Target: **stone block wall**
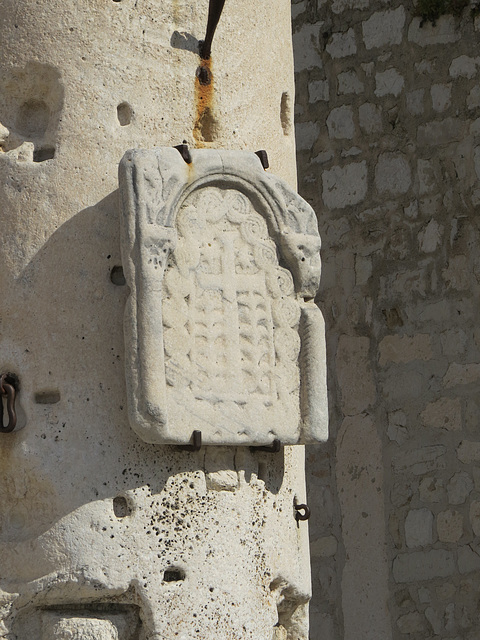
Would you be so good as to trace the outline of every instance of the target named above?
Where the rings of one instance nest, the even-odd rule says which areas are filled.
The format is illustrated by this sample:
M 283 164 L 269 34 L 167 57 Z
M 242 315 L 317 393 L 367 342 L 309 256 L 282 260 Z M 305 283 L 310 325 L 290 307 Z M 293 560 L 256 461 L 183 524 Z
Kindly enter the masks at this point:
M 323 243 L 323 277 L 318 301 L 327 323 L 331 439 L 328 445 L 307 448 L 314 597 L 311 606 L 311 640 L 473 640 L 479 638 L 480 532 L 480 328 L 479 324 L 480 234 L 478 214 L 480 201 L 480 18 L 477 4 L 466 7 L 460 15 L 444 15 L 434 23 L 422 21 L 413 3 L 379 0 L 294 0 L 292 7 L 296 74 L 296 127 L 299 191 L 317 211 Z

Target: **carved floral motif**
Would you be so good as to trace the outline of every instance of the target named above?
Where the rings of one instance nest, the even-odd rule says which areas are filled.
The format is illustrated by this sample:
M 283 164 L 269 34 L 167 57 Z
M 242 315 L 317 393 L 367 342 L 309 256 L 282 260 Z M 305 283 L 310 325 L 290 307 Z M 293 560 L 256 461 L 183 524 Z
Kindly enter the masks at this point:
M 127 375 L 131 424 L 146 441 L 173 443 L 188 442 L 194 429 L 201 431 L 204 444 L 269 444 L 276 438 L 287 444 L 324 438 L 326 409 L 322 317 L 316 305 L 303 299 L 315 296 L 320 276 L 320 242 L 313 210 L 282 182 L 264 172 L 254 154 L 205 150 L 192 152 L 192 166 L 186 165 L 174 149 L 129 153 L 122 162 L 120 173 L 124 207 L 123 248 L 126 277 L 132 291 L 126 314 Z M 312 404 L 312 397 L 323 405 L 320 413 Z M 308 329 L 302 341 L 302 327 Z

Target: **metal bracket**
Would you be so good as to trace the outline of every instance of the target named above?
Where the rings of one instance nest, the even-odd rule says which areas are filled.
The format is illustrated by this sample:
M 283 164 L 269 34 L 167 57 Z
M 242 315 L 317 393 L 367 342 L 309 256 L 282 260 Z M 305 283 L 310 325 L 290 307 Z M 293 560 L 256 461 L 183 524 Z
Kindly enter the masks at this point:
M 192 158 L 187 144 L 183 143 L 175 146 L 173 147 L 178 150 L 183 159 L 187 164 L 191 164 L 192 162 Z
M 281 448 L 281 443 L 279 439 L 275 439 L 271 445 L 253 446 L 249 448 L 253 452 L 257 452 L 257 451 L 261 452 L 276 453 L 280 452 Z
M 177 445 L 178 450 L 195 452 L 200 450 L 202 446 L 202 433 L 198 430 L 194 430 L 192 436 L 192 444 L 186 445 Z
M 254 153 L 258 156 L 260 160 L 264 170 L 268 169 L 269 167 L 268 155 L 266 150 L 259 150 Z

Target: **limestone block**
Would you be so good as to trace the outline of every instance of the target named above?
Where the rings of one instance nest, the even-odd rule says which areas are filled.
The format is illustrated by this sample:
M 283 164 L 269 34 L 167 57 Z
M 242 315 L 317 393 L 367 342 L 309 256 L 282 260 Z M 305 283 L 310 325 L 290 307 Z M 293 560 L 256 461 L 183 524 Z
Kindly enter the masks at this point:
M 401 195 L 406 193 L 410 187 L 411 183 L 411 170 L 408 161 L 404 155 L 388 152 L 380 156 L 375 169 L 375 184 L 379 193 L 387 193 L 393 195 Z
M 474 163 L 476 176 L 480 179 L 480 147 L 475 147 L 474 152 Z
M 399 444 L 403 444 L 408 438 L 408 429 L 406 428 L 407 422 L 407 417 L 403 411 L 397 410 L 388 414 L 388 425 L 387 434 L 390 440 L 397 442 Z
M 433 513 L 428 509 L 423 508 L 421 509 L 413 509 L 408 512 L 405 522 L 405 538 L 407 547 L 412 548 L 429 545 L 433 543 Z
M 420 17 L 414 17 L 408 29 L 408 40 L 420 46 L 425 47 L 431 45 L 444 44 L 456 42 L 461 38 L 460 32 L 456 30 L 455 17 L 448 15 L 439 17 L 434 26 L 431 22 L 427 22 L 421 25 L 422 21 Z
M 443 226 L 438 224 L 436 220 L 432 219 L 428 223 L 420 232 L 418 237 L 420 250 L 424 253 L 433 253 L 441 243 L 443 230 Z
M 128 152 L 120 164 L 120 185 L 123 205 L 122 252 L 126 280 L 131 292 L 126 308 L 125 323 L 129 415 L 132 427 L 146 442 L 188 444 L 194 431 L 201 431 L 203 444 L 267 445 L 275 439 L 291 444 L 322 439 L 327 424 L 325 354 L 321 313 L 311 300 L 316 295 L 320 274 L 320 241 L 314 212 L 284 182 L 266 173 L 254 153 L 194 150 L 189 165 L 174 148 Z M 279 254 L 289 269 L 279 266 Z
M 337 374 L 342 400 L 342 409 L 345 415 L 352 415 L 359 414 L 374 402 L 376 398 L 376 391 L 371 368 L 369 355 L 370 341 L 367 337 L 357 337 L 342 335 L 339 341 L 336 360 L 337 368 Z
M 348 417 L 343 421 L 337 440 L 337 452 L 336 476 L 342 514 L 342 530 L 346 556 L 342 577 L 342 599 L 345 629 L 344 640 L 371 640 L 373 627 L 378 637 L 387 640 L 392 638 L 390 621 L 387 608 L 389 562 L 387 558 L 384 507 L 382 447 L 375 423 L 369 415 Z
M 443 332 L 440 336 L 442 347 L 442 352 L 449 357 L 454 356 L 460 356 L 464 354 L 466 348 L 467 338 L 466 332 L 461 329 L 455 328 Z
M 294 67 L 296 73 L 306 70 L 316 68 L 322 68 L 323 65 L 320 53 L 319 39 L 321 31 L 321 23 L 313 25 L 304 24 L 301 29 L 293 34 L 293 42 L 295 55 L 294 60 Z
M 405 363 L 415 360 L 421 360 L 425 361 L 432 358 L 432 351 L 430 334 L 418 334 L 414 336 L 388 335 L 383 338 L 379 345 L 379 362 L 380 366 L 385 366 L 388 362 Z
M 448 500 L 450 504 L 458 505 L 464 503 L 473 489 L 474 484 L 472 479 L 466 472 L 462 471 L 454 474 L 450 479 L 447 485 L 447 490 Z
M 307 150 L 311 150 L 318 137 L 320 129 L 317 122 L 306 122 L 302 123 L 295 123 L 295 134 L 296 146 L 298 151 Z
M 422 614 L 418 612 L 413 612 L 402 615 L 398 618 L 397 623 L 398 628 L 401 633 L 406 634 L 421 633 L 425 633 L 427 630 L 426 620 Z
M 441 113 L 449 107 L 451 103 L 451 93 L 452 87 L 451 83 L 447 84 L 436 84 L 432 85 L 431 89 L 431 93 L 432 105 L 435 112 Z
M 457 456 L 460 461 L 465 464 L 470 464 L 473 462 L 480 462 L 480 442 L 471 441 L 463 440 L 459 445 L 457 449 Z
M 309 102 L 314 103 L 320 101 L 329 101 L 329 84 L 328 80 L 311 81 L 308 86 Z
M 404 87 L 404 77 L 394 68 L 390 68 L 385 71 L 376 73 L 375 76 L 375 84 L 376 82 L 375 95 L 378 97 L 383 97 L 388 95 L 392 95 L 398 97 L 401 93 Z
M 366 134 L 379 133 L 383 130 L 382 119 L 382 112 L 380 106 L 370 103 L 364 103 L 359 108 L 359 120 L 360 126 Z
M 338 95 L 357 94 L 361 94 L 364 90 L 364 84 L 359 78 L 356 72 L 352 70 L 342 73 L 338 74 L 337 78 L 338 86 Z
M 473 532 L 475 536 L 480 536 L 480 501 L 474 499 L 470 505 L 469 517 Z
M 436 578 L 444 578 L 452 575 L 455 571 L 455 558 L 453 552 L 443 549 L 431 549 L 427 551 L 418 551 L 400 554 L 395 557 L 393 563 L 393 576 L 396 582 L 402 583 L 407 582 L 415 582 L 421 580 L 430 580 Z
M 459 547 L 457 551 L 458 557 L 458 569 L 461 574 L 465 574 L 480 570 L 480 551 L 478 547 L 472 544 Z
M 439 444 L 426 446 L 410 451 L 400 454 L 393 459 L 393 465 L 396 470 L 400 472 L 407 471 L 415 475 L 422 475 L 434 469 L 439 469 L 445 467 L 445 462 L 444 458 L 446 451 L 446 446 Z
M 422 159 L 418 159 L 417 164 L 418 188 L 418 193 L 422 196 L 434 190 L 437 183 L 434 168 L 431 162 L 427 160 Z
M 478 65 L 480 64 L 480 58 L 472 58 L 466 55 L 462 55 L 452 60 L 451 65 L 450 63 L 449 73 L 452 78 L 464 77 L 469 78 L 473 78 L 476 74 Z
M 358 156 L 358 155 L 362 154 L 362 149 L 356 146 L 355 146 L 350 147 L 350 148 L 342 150 L 341 155 L 342 158 L 346 158 Z
M 343 58 L 355 54 L 357 50 L 354 28 L 350 28 L 345 33 L 333 33 L 329 41 L 326 46 L 326 50 L 333 59 Z
M 335 166 L 328 170 L 322 172 L 322 182 L 323 186 L 322 195 L 324 204 L 331 209 L 338 208 L 342 209 L 359 203 L 365 198 L 367 191 L 367 165 L 365 161 L 358 163 L 351 163 L 344 166 Z
M 355 132 L 355 127 L 353 119 L 353 111 L 351 107 L 347 106 L 341 106 L 343 107 L 334 108 L 328 115 L 326 122 L 330 138 L 341 139 L 353 139 Z
M 405 22 L 405 10 L 403 6 L 396 8 L 398 9 L 376 12 L 370 18 L 362 23 L 362 28 L 364 43 L 367 50 L 380 47 L 400 44 L 402 40 L 403 29 Z
M 126 629 L 122 629 L 125 625 L 120 616 L 115 614 L 110 620 L 107 616 L 90 617 L 68 614 L 63 615 L 53 612 L 45 612 L 43 617 L 42 634 L 42 639 L 49 640 L 118 640 L 129 636 Z
M 470 276 L 468 268 L 468 261 L 466 256 L 461 255 L 451 257 L 446 268 L 442 270 L 442 276 L 447 284 L 452 288 L 459 291 L 467 291 L 470 287 Z
M 443 501 L 445 498 L 444 482 L 442 478 L 425 477 L 421 479 L 419 486 L 419 495 L 422 502 L 428 502 L 437 503 Z
M 464 137 L 465 124 L 462 120 L 455 118 L 447 118 L 441 121 L 434 121 L 418 127 L 417 136 L 418 143 L 423 146 L 433 146 L 444 145 L 459 141 Z
M 221 469 L 217 471 L 213 471 L 206 474 L 206 486 L 208 490 L 223 491 L 229 491 L 234 492 L 239 486 L 239 482 L 238 473 L 231 469 Z
M 332 535 L 319 538 L 311 543 L 310 550 L 312 558 L 325 557 L 330 557 L 335 555 L 337 551 L 338 543 L 336 538 Z
M 425 616 L 431 626 L 435 634 L 440 634 L 443 628 L 442 619 L 441 615 L 432 607 L 427 607 L 425 610 Z
M 406 96 L 407 110 L 412 115 L 419 115 L 423 114 L 424 110 L 424 103 L 423 105 L 424 97 L 424 89 L 416 89 L 416 90 L 408 92 Z
M 318 637 L 324 640 L 335 640 L 336 636 L 334 622 L 334 616 L 328 614 L 317 612 L 311 612 L 310 616 L 311 626 L 311 630 L 315 629 L 318 634 Z
M 459 511 L 447 510 L 438 513 L 436 521 L 438 537 L 441 542 L 452 542 L 450 543 L 458 542 L 462 536 L 463 532 L 463 516 Z
M 291 12 L 292 16 L 292 20 L 294 20 L 305 11 L 306 7 L 306 0 L 304 0 L 300 2 L 296 1 L 298 2 L 293 1 L 292 3 Z
M 357 254 L 355 258 L 355 266 L 356 284 L 360 286 L 365 285 L 368 281 L 372 274 L 373 268 L 371 258 Z
M 460 385 L 465 385 L 477 382 L 480 378 L 480 364 L 475 363 L 465 364 L 461 364 L 453 362 L 449 366 L 443 379 L 443 383 L 447 389 Z
M 455 431 L 461 429 L 462 423 L 461 402 L 459 398 L 442 397 L 437 400 L 427 404 L 425 409 L 420 415 L 423 425 L 430 428 L 438 428 Z
M 369 6 L 370 0 L 333 0 L 331 8 L 334 13 L 339 14 L 346 10 L 351 9 L 365 9 Z
M 412 219 L 416 219 L 418 216 L 418 200 L 412 200 L 408 206 L 404 207 L 404 213 L 406 217 Z
M 480 105 L 480 85 L 475 85 L 470 91 L 467 97 L 467 106 L 469 110 L 477 109 Z
M 469 126 L 469 132 L 472 136 L 477 137 L 480 133 L 480 118 L 477 118 L 471 122 Z
M 440 600 L 446 600 L 451 599 L 454 595 L 456 591 L 456 586 L 450 582 L 446 582 L 440 586 L 435 589 L 437 596 Z

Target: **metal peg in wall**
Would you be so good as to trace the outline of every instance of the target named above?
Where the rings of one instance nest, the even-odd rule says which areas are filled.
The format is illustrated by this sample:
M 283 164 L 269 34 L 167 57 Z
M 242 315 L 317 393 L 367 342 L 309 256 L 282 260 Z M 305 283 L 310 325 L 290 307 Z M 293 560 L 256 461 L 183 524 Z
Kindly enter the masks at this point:
M 0 376 L 0 395 L 1 399 L 0 424 L 0 433 L 8 433 L 13 431 L 17 423 L 17 419 L 15 405 L 15 401 L 18 383 L 17 377 L 7 373 Z M 6 412 L 8 416 L 8 424 L 4 426 L 4 411 L 3 398 L 6 398 Z
M 311 514 L 310 509 L 306 504 L 294 504 L 295 512 L 296 510 L 295 516 L 295 520 L 296 518 L 297 522 L 301 521 L 305 521 L 309 519 Z
M 177 445 L 179 450 L 196 452 L 200 450 L 202 446 L 202 433 L 198 430 L 194 430 L 192 436 L 192 443 L 188 445 Z
M 204 60 L 208 60 L 211 55 L 211 48 L 214 35 L 217 26 L 226 0 L 210 0 L 209 6 L 207 26 L 206 35 L 204 41 L 200 43 L 200 57 Z

